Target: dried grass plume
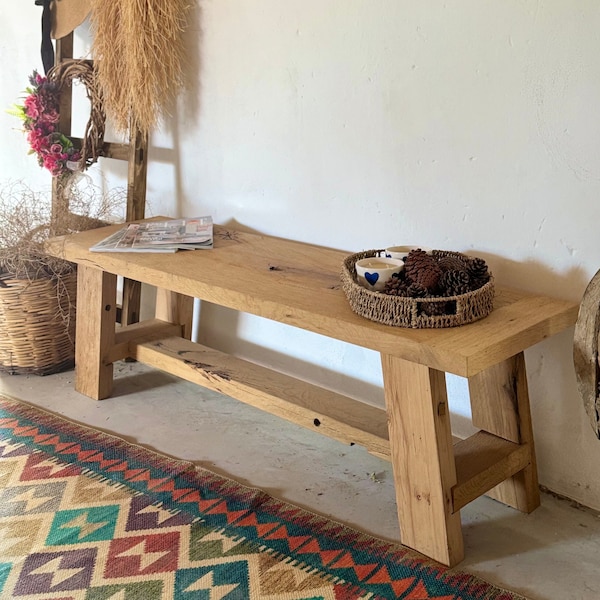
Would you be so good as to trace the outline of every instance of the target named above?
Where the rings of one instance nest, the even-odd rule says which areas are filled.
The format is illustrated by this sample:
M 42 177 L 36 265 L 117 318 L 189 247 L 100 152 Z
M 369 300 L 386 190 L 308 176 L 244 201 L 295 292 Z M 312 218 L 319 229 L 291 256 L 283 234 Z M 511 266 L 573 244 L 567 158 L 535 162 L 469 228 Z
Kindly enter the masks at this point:
M 160 116 L 166 113 L 182 86 L 182 62 L 184 54 L 184 43 L 182 35 L 189 6 L 188 0 L 121 0 L 114 2 L 103 0 L 92 0 L 91 23 L 93 34 L 92 52 L 97 69 L 99 82 L 103 91 L 105 111 L 117 131 L 121 133 L 138 130 L 146 134 L 155 126 Z

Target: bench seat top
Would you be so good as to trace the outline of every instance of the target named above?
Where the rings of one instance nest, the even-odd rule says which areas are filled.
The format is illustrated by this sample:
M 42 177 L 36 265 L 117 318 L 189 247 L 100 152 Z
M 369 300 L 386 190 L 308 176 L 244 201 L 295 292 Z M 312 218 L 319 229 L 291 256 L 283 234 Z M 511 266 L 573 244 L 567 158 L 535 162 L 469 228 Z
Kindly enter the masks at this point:
M 488 317 L 470 324 L 446 329 L 414 329 L 388 326 L 371 321 L 353 312 L 341 287 L 340 274 L 343 260 L 349 252 L 237 230 L 226 226 L 214 225 L 214 248 L 210 250 L 180 251 L 173 254 L 143 253 L 98 253 L 89 251 L 89 247 L 121 228 L 121 224 L 54 238 L 47 243 L 48 252 L 83 266 L 94 268 L 240 311 L 263 317 L 461 376 L 470 377 L 575 324 L 578 313 L 578 303 L 497 286 L 493 312 Z

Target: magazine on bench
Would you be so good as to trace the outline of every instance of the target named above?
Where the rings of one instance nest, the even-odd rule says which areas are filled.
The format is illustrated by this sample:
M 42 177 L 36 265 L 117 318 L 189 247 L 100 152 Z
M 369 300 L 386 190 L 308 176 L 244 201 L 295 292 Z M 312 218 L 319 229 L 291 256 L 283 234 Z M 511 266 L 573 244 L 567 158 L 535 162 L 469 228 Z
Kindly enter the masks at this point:
M 131 223 L 88 249 L 93 252 L 132 252 L 171 253 L 181 250 L 212 249 L 213 245 L 213 226 L 212 217 L 207 216 L 189 218 L 173 219 L 165 221 L 150 221 L 142 223 Z

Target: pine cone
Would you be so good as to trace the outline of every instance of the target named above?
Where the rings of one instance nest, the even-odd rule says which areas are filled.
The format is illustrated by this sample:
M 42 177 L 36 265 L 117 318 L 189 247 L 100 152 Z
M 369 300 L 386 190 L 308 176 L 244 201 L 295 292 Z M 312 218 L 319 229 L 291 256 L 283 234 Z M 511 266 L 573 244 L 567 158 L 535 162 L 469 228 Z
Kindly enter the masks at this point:
M 438 263 L 433 257 L 422 250 L 412 250 L 406 258 L 405 265 L 405 271 L 407 279 L 411 282 L 419 285 L 427 290 L 432 291 L 437 287 L 442 271 Z
M 456 270 L 466 270 L 468 261 L 458 256 L 454 255 L 446 255 L 448 256 L 443 256 L 438 259 L 438 263 L 443 271 Z
M 399 296 L 407 296 L 407 286 L 404 277 L 402 277 L 402 273 L 398 274 L 394 274 L 391 279 L 387 281 L 384 288 L 383 293 L 390 295 Z
M 484 259 L 478 258 L 472 258 L 469 262 L 467 269 L 471 277 L 476 278 L 481 278 L 488 275 L 488 267 Z
M 489 281 L 490 277 L 487 264 L 482 258 L 472 258 L 466 268 L 471 280 L 471 291 L 479 288 Z
M 450 270 L 443 273 L 440 279 L 440 286 L 443 290 L 443 295 L 450 296 L 460 295 L 471 291 L 471 279 L 465 270 Z
M 414 298 L 422 298 L 427 296 L 428 292 L 426 288 L 416 283 L 411 283 L 407 289 L 407 296 Z

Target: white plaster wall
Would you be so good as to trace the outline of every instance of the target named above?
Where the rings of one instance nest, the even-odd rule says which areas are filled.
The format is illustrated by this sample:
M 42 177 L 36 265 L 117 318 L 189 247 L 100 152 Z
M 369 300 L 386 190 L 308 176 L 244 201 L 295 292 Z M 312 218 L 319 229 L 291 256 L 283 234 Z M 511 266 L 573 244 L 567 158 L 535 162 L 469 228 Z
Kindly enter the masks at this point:
M 186 61 L 187 87 L 174 111 L 152 138 L 148 187 L 149 213 L 173 214 L 211 213 L 218 223 L 234 222 L 252 230 L 353 251 L 392 244 L 415 243 L 478 254 L 487 260 L 499 282 L 578 301 L 599 266 L 600 141 L 600 6 L 594 0 L 535 0 L 420 2 L 389 0 L 200 0 L 191 13 Z M 577 392 L 571 357 L 572 329 L 526 351 L 541 483 L 594 508 L 600 508 L 600 443 L 593 434 Z M 221 348 L 246 355 L 375 403 L 382 403 L 380 364 L 374 353 L 207 305 L 202 307 L 202 338 Z M 13 103 L 33 66 L 39 67 L 39 8 L 31 3 L 4 4 L 0 10 L 3 85 L 0 90 L 0 106 Z M 48 186 L 48 178 L 38 169 L 11 117 L 1 114 L 0 174 Z M 450 378 L 450 392 L 458 429 L 469 412 L 463 380 Z M 119 167 L 105 160 L 94 176 L 119 180 Z M 76 33 L 85 49 L 86 27 Z

